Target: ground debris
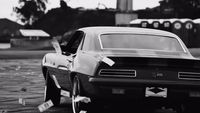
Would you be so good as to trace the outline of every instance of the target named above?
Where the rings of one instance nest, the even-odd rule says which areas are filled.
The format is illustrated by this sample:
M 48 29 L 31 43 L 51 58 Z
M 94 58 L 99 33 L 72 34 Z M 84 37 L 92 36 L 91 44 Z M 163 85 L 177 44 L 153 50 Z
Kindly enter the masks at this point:
M 48 100 L 48 101 L 38 106 L 39 111 L 42 112 L 46 111 L 48 109 L 53 106 L 53 102 L 50 100 Z
M 24 87 L 20 89 L 22 90 L 20 91 L 26 92 L 27 90 L 28 89 Z
M 0 110 L 0 113 L 7 113 L 7 110 Z
M 20 105 L 21 103 L 24 107 L 26 104 L 25 99 L 21 98 L 20 97 L 18 101 Z

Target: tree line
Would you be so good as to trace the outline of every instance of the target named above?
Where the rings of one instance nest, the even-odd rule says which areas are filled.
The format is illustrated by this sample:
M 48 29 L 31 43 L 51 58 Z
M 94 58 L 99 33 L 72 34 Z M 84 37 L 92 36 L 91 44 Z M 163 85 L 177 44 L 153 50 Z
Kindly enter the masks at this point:
M 25 23 L 26 28 L 35 28 L 42 29 L 54 36 L 65 33 L 67 31 L 68 31 L 79 28 L 80 27 L 104 25 L 115 25 L 115 13 L 118 12 L 116 9 L 106 9 L 108 8 L 102 9 L 86 10 L 83 8 L 70 8 L 64 0 L 60 0 L 60 6 L 59 8 L 51 9 L 50 11 L 46 12 L 46 6 L 48 2 L 48 0 L 18 0 L 20 5 L 18 7 L 14 7 L 14 12 L 16 12 L 17 16 L 21 21 L 21 22 Z M 200 17 L 200 0 L 161 0 L 159 6 L 152 8 L 148 8 L 141 10 L 133 11 L 133 13 L 137 13 L 139 16 L 139 18 L 186 18 L 195 19 Z

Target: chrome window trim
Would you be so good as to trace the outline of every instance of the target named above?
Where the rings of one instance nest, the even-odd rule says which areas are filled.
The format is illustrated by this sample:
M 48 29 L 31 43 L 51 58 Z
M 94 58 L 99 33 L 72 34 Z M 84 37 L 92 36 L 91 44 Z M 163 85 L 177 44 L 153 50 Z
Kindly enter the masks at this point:
M 180 45 L 181 43 L 181 46 L 185 53 L 187 53 L 187 51 L 181 39 L 177 38 L 178 37 L 173 37 L 176 38 L 178 41 Z
M 164 36 L 162 37 L 167 37 L 176 39 L 180 45 L 183 50 L 184 51 L 170 51 L 162 50 L 148 49 L 132 49 L 118 48 L 103 48 L 103 45 L 101 39 L 101 35 L 111 34 L 127 34 L 142 35 L 152 35 L 154 34 L 143 34 L 129 33 L 124 32 L 122 33 L 121 32 L 117 33 L 111 33 L 113 32 L 109 33 L 102 33 L 98 34 L 98 38 L 100 45 L 101 50 L 142 50 L 153 51 L 151 50 L 156 51 L 171 52 L 177 52 L 175 53 L 180 52 L 182 52 L 187 53 L 186 49 L 182 42 L 179 38 L 175 37 L 168 36 Z M 156 36 L 163 36 L 161 35 L 154 35 Z

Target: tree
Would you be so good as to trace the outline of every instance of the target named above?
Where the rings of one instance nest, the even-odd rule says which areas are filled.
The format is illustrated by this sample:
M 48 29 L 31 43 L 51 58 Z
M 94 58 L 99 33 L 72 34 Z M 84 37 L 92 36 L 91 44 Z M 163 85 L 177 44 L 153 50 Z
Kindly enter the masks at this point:
M 24 23 L 30 25 L 32 25 L 33 22 L 37 20 L 43 15 L 44 15 L 46 8 L 46 2 L 47 4 L 48 0 L 20 0 L 18 1 L 19 3 L 19 7 L 14 7 L 14 12 L 18 13 L 17 14 L 17 17 Z
M 199 18 L 200 8 L 200 0 L 164 0 L 160 1 L 160 7 L 164 9 L 173 9 L 174 16 L 178 18 Z

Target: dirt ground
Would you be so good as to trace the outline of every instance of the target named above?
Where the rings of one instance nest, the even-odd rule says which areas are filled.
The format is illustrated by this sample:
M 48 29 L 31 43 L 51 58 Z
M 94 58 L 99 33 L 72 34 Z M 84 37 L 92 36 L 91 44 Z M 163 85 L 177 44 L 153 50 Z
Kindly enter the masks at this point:
M 3 59 L 5 60 L 0 60 L 0 113 L 38 113 L 40 112 L 38 108 L 38 106 L 45 102 L 43 100 L 43 95 L 45 83 L 41 70 L 41 59 Z M 72 113 L 71 104 L 71 102 L 69 98 L 62 98 L 61 105 L 58 107 L 52 107 L 43 112 L 44 113 Z M 19 99 L 22 99 L 24 102 L 24 104 L 19 102 Z M 100 113 L 98 111 L 94 113 Z
M 39 112 L 38 107 L 39 105 L 43 103 L 43 102 L 44 80 L 42 76 L 40 63 L 41 65 L 41 60 L 39 59 L 19 59 L 15 60 L 0 60 L 0 113 L 29 113 L 37 113 Z M 70 102 L 64 101 L 60 107 L 53 107 L 44 112 L 45 113 L 72 113 L 71 106 Z M 23 105 L 19 103 L 19 99 L 21 99 L 25 101 L 25 105 Z
M 41 51 L 37 50 L 0 50 L 0 59 L 42 59 L 43 57 L 46 53 L 55 52 L 54 50 L 39 50 Z

